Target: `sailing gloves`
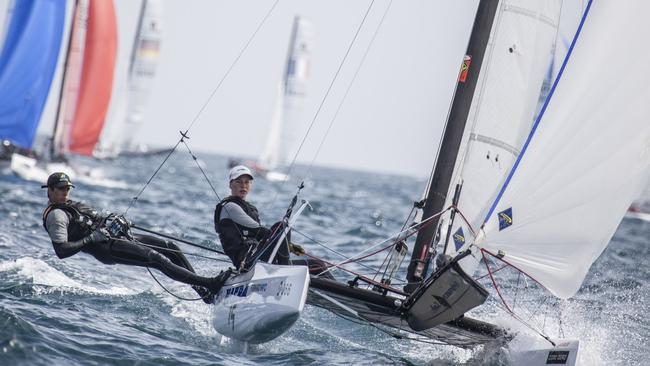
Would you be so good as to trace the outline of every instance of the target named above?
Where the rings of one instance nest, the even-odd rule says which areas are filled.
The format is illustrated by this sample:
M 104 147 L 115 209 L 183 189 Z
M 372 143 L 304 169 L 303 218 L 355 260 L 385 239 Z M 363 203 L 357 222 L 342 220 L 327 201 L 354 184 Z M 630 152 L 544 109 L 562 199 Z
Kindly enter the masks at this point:
M 289 251 L 294 254 L 300 256 L 305 255 L 305 251 L 304 250 L 300 245 L 292 243 L 289 243 Z

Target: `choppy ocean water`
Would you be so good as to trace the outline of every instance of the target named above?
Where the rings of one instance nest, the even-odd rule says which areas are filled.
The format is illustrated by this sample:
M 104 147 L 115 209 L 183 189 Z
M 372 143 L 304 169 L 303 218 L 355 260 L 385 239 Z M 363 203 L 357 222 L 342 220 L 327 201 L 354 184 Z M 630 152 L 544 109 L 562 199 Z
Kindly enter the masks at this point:
M 309 305 L 296 325 L 282 337 L 244 352 L 212 330 L 210 306 L 198 301 L 182 301 L 166 293 L 142 267 L 105 266 L 82 254 L 63 260 L 57 259 L 40 221 L 47 197 L 38 182 L 26 182 L 8 174 L 0 178 L 0 365 L 108 365 L 113 364 L 164 365 L 328 364 L 337 365 L 429 364 L 442 365 L 469 364 L 507 364 L 507 349 L 484 347 L 468 350 L 395 339 L 372 328 L 354 324 Z M 625 218 L 608 247 L 592 268 L 577 297 L 567 301 L 551 300 L 539 293 L 519 298 L 523 317 L 550 337 L 580 338 L 580 362 L 585 365 L 649 365 L 650 323 L 646 315 L 650 312 L 650 270 L 647 265 L 650 252 L 650 223 Z M 415 199 L 419 199 L 425 183 L 414 178 L 315 168 L 305 181 L 302 197 L 310 201 L 313 208 L 298 221 L 297 230 L 349 256 L 399 230 Z M 127 215 L 136 223 L 207 246 L 218 245 L 212 222 L 213 207 L 218 200 L 192 159 L 178 151 L 141 195 Z M 96 169 L 95 184 L 78 183 L 71 197 L 117 213 L 123 212 L 163 158 L 159 157 L 119 159 L 110 162 L 76 161 Z M 280 218 L 297 186 L 297 181 L 270 183 L 257 178 L 250 199 L 261 210 L 263 223 L 269 224 Z M 522 331 L 510 347 L 516 350 L 544 341 L 504 313 L 498 301 L 491 298 L 485 306 L 475 312 L 475 316 Z M 200 155 L 199 161 L 220 196 L 227 195 L 225 158 L 212 155 Z M 182 245 L 187 252 L 201 255 L 188 257 L 198 272 L 210 276 L 226 266 L 211 253 Z M 308 252 L 336 261 L 337 256 L 294 232 L 294 241 L 303 243 Z M 189 287 L 169 281 L 161 274 L 153 273 L 171 291 L 181 296 L 194 297 Z M 381 257 L 367 264 L 379 264 Z M 303 177 L 299 170 L 293 177 Z

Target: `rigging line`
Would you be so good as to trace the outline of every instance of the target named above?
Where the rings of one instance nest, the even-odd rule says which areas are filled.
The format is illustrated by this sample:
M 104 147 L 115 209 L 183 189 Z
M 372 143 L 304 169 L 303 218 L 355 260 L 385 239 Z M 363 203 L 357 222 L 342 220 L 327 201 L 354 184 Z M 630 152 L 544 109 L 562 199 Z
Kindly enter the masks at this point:
M 205 179 L 218 200 L 218 201 L 222 201 L 214 186 L 208 177 L 204 170 L 198 162 L 197 158 L 193 153 L 188 144 L 184 141 L 183 142 L 183 143 L 187 149 L 189 154 L 190 154 L 194 161 L 197 167 L 198 167 L 202 174 Z
M 158 172 L 166 162 L 187 135 L 189 131 L 198 120 L 207 106 L 212 100 L 214 96 L 240 59 L 249 46 L 256 35 L 265 23 L 272 12 L 275 8 L 279 1 L 280 0 L 276 0 L 258 25 L 236 57 L 222 77 L 218 84 L 213 90 L 187 128 L 184 133 L 181 132 L 182 137 L 176 144 L 150 178 L 141 190 L 132 200 L 127 208 L 124 212 L 125 215 L 148 186 Z
M 178 242 L 182 243 L 216 253 L 220 254 L 225 255 L 225 253 L 216 249 L 201 245 L 176 237 L 156 231 L 135 225 L 132 225 L 132 228 L 159 236 L 168 239 Z
M 337 118 L 348 95 L 363 65 L 375 40 L 392 4 L 393 0 L 390 1 L 383 14 L 372 37 L 352 78 L 331 120 L 325 133 L 309 166 L 306 173 L 304 175 L 303 180 L 305 180 L 310 174 L 313 167 L 314 163 L 317 158 L 332 127 Z
M 423 221 L 410 226 L 405 230 L 403 230 L 375 244 L 374 244 L 358 253 L 356 256 L 357 257 L 364 253 L 389 241 L 398 238 L 401 234 L 406 233 L 411 230 L 417 227 L 415 231 L 406 235 L 407 238 L 413 235 L 420 230 L 425 226 L 431 224 L 431 220 L 438 217 L 446 212 L 451 209 L 451 205 L 450 207 L 436 214 L 431 216 Z M 336 266 L 352 261 L 357 258 L 353 257 L 348 260 L 340 263 L 336 265 Z M 321 275 L 329 271 L 333 267 L 330 267 L 317 275 Z M 423 224 L 427 223 L 427 225 Z
M 327 250 L 332 252 L 345 259 L 351 259 L 348 257 L 344 254 L 333 249 L 329 247 L 325 244 L 315 239 L 310 237 L 294 228 L 292 228 L 292 232 L 294 232 L 308 239 Z M 367 269 L 370 270 L 374 271 L 376 269 L 360 262 L 357 262 L 358 265 Z M 322 259 L 315 256 L 312 256 L 312 258 L 317 259 Z
M 208 259 L 221 262 L 226 262 L 230 263 L 230 259 L 221 259 L 203 255 L 191 252 L 184 252 L 181 250 L 170 249 L 170 248 L 158 246 L 153 244 L 149 244 L 140 242 L 137 242 L 137 244 L 154 249 L 163 249 L 164 251 L 178 253 L 186 255 Z
M 547 336 L 540 331 L 536 329 L 526 321 L 522 319 L 515 313 L 511 309 L 505 301 L 493 276 L 491 271 L 486 257 L 485 252 L 488 252 L 481 249 L 482 254 L 486 268 L 489 274 L 495 290 L 501 300 L 503 306 L 511 316 L 532 330 L 552 344 L 553 346 L 557 345 Z M 502 306 L 500 305 L 497 303 L 498 306 Z
M 201 115 L 214 96 L 225 80 L 229 75 L 242 56 L 266 21 L 280 0 L 276 0 L 268 11 L 255 30 L 251 35 L 244 46 L 231 64 L 228 69 L 219 82 L 199 111 L 194 118 L 185 132 L 186 134 L 190 130 Z
M 186 298 L 175 294 L 165 287 L 154 275 L 151 271 L 149 267 L 146 267 L 149 273 L 156 283 L 166 292 L 176 298 L 180 300 L 187 301 L 197 301 L 202 300 L 207 297 L 211 295 L 207 294 L 204 296 L 197 298 Z
M 338 76 L 360 32 L 375 1 L 376 0 L 372 0 L 367 9 L 363 17 L 361 22 L 358 27 L 352 40 L 349 45 L 343 58 L 340 63 L 336 72 L 332 80 L 329 85 L 327 90 L 319 105 L 315 114 L 309 126 L 307 131 L 304 136 L 293 158 L 288 170 L 287 175 L 289 175 L 302 148 L 306 140 L 306 139 L 314 125 L 317 118 L 323 106 L 325 101 L 329 95 Z
M 170 151 L 145 184 L 135 197 L 134 196 L 126 209 L 123 214 L 125 216 L 135 203 L 139 197 L 145 190 L 152 181 L 157 174 L 174 152 L 183 139 L 183 136 Z
M 326 270 L 325 270 L 320 273 L 312 276 L 320 277 L 321 273 L 325 273 L 332 269 L 332 268 L 336 268 L 354 275 L 366 282 L 370 285 L 375 285 L 388 291 L 399 294 L 404 296 L 408 296 L 408 294 L 396 288 L 394 288 L 383 283 L 372 280 L 370 277 L 360 273 L 344 267 L 337 267 L 337 265 L 333 263 L 320 259 L 323 263 L 331 266 Z M 306 254 L 306 256 L 316 259 L 319 259 L 313 256 Z
M 375 1 L 376 0 L 371 0 L 371 1 L 355 33 L 353 38 L 348 46 L 347 50 L 336 71 L 310 123 L 308 128 L 301 141 L 296 152 L 295 153 L 286 174 L 288 177 L 292 171 L 298 156 L 319 115 L 322 108 L 330 93 L 351 50 L 357 39 L 360 32 Z M 276 200 L 278 194 L 276 190 L 276 194 L 271 202 L 271 206 L 273 206 Z

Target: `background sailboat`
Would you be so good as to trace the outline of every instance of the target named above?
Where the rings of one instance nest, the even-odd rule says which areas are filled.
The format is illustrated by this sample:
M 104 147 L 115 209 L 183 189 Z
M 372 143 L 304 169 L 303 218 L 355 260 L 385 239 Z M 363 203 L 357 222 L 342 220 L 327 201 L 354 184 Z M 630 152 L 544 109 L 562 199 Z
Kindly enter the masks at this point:
M 50 159 L 42 162 L 45 166 L 38 165 L 36 160 L 14 155 L 12 170 L 24 179 L 42 181 L 53 171 L 66 171 L 72 176 L 77 175 L 67 162 L 66 155 L 72 153 L 87 156 L 91 156 L 102 130 L 111 95 L 117 44 L 117 33 L 115 13 L 112 1 L 92 0 L 78 0 L 75 4 L 67 49 L 63 80 L 61 86 L 56 119 L 50 149 Z
M 32 148 L 36 130 L 40 121 L 55 71 L 63 34 L 65 15 L 65 0 L 48 0 L 42 1 L 26 0 L 16 2 L 8 13 L 9 21 L 0 58 L 0 136 L 0 159 L 8 166 L 14 151 L 26 155 L 33 155 Z
M 290 163 L 298 148 L 302 131 L 301 120 L 302 105 L 305 100 L 310 71 L 311 54 L 313 47 L 313 27 L 307 19 L 297 16 L 294 19 L 283 78 L 278 87 L 278 98 L 274 115 L 269 130 L 266 145 L 256 164 L 252 164 L 254 168 L 268 180 L 277 181 L 287 180 L 288 176 L 281 171 Z
M 103 131 L 100 142 L 97 146 L 94 156 L 99 157 L 108 157 L 127 154 L 159 153 L 161 150 L 152 151 L 142 144 L 137 143 L 137 137 L 144 120 L 147 101 L 156 76 L 156 70 L 159 62 L 163 28 L 163 3 L 159 0 L 142 0 L 132 48 L 130 53 L 128 70 L 126 74 L 125 90 L 119 94 L 117 99 L 113 105 L 113 114 Z

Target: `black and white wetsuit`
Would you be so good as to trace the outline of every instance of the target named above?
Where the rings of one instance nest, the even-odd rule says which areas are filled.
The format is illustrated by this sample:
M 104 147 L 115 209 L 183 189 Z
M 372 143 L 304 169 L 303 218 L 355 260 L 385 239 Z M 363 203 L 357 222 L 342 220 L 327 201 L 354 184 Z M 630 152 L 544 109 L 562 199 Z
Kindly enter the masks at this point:
M 157 269 L 172 279 L 181 282 L 192 285 L 195 291 L 205 298 L 207 293 L 205 289 L 216 290 L 220 281 L 216 278 L 203 277 L 196 274 L 193 268 L 176 244 L 147 235 L 134 235 L 134 240 L 129 240 L 125 238 L 110 238 L 104 241 L 85 243 L 83 239 L 88 237 L 101 219 L 100 215 L 93 209 L 79 202 L 69 201 L 64 204 L 50 204 L 43 213 L 43 224 L 50 237 L 57 256 L 62 259 L 69 257 L 81 251 L 91 255 L 104 264 L 124 264 Z
M 224 251 L 238 269 L 250 250 L 255 251 L 255 255 L 259 254 L 259 251 L 264 249 L 266 242 L 272 234 L 279 230 L 280 223 L 275 224 L 269 229 L 261 225 L 257 207 L 238 197 L 230 196 L 218 203 L 215 209 L 214 220 L 215 230 L 218 234 Z M 288 244 L 290 240 L 289 232 L 283 244 L 279 248 L 273 263 L 288 264 L 289 260 Z M 260 260 L 267 261 L 273 249 L 273 245 L 269 245 L 260 256 Z

